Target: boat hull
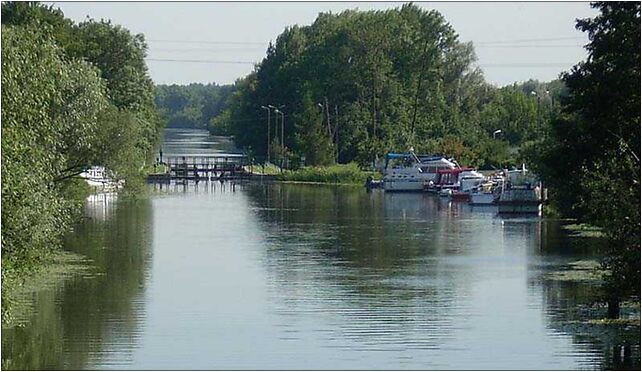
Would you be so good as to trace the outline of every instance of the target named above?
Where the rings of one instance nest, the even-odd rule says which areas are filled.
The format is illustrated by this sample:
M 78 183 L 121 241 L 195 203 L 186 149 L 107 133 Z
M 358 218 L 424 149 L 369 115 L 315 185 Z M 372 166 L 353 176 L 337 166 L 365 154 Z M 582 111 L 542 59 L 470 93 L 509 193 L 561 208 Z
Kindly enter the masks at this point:
M 509 189 L 502 192 L 498 201 L 499 213 L 514 213 L 541 214 L 542 208 L 542 201 L 539 189 L 529 188 L 521 188 L 519 189 Z
M 470 195 L 470 204 L 475 205 L 490 205 L 495 204 L 496 198 L 495 194 L 489 193 L 473 193 L 471 194 Z
M 540 215 L 542 211 L 542 203 L 537 201 L 499 201 L 497 204 L 499 213 L 510 214 L 536 214 Z
M 387 192 L 423 192 L 425 181 L 420 179 L 400 180 L 388 180 L 384 179 L 383 185 L 383 189 Z
M 459 201 L 466 202 L 470 200 L 470 197 L 468 193 L 466 192 L 453 192 L 450 197 L 451 197 L 451 200 L 455 201 Z

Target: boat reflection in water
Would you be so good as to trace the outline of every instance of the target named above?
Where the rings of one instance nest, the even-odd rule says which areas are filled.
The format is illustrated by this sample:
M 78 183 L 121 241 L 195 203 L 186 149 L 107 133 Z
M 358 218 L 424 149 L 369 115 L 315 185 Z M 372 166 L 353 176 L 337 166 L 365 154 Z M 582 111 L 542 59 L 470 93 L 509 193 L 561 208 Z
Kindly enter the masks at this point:
M 117 192 L 98 192 L 90 195 L 86 198 L 85 209 L 85 217 L 91 218 L 102 221 L 107 221 L 111 217 L 115 210 L 118 196 Z

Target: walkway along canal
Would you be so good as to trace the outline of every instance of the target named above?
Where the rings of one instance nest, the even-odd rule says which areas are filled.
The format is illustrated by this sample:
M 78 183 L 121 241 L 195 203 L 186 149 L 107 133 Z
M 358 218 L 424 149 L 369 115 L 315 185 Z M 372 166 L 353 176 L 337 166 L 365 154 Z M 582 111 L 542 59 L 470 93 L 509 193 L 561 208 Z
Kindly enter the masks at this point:
M 368 193 L 363 188 L 250 182 L 173 182 L 150 185 L 151 196 L 145 199 L 95 198 L 87 202 L 85 219 L 66 240 L 67 249 L 92 259 L 91 271 L 65 280 L 56 286 L 32 293 L 35 311 L 23 327 L 2 330 L 2 365 L 4 369 L 495 369 L 634 369 L 640 366 L 640 329 L 631 325 L 611 326 L 588 321 L 606 310 L 593 305 L 596 282 L 572 278 L 585 272 L 601 254 L 603 240 L 564 235 L 558 222 L 531 217 L 500 217 L 495 207 L 475 207 L 424 194 L 384 194 L 381 189 Z M 181 154 L 221 154 L 224 141 L 201 132 L 168 131 L 163 149 Z M 633 311 L 625 306 L 623 316 Z

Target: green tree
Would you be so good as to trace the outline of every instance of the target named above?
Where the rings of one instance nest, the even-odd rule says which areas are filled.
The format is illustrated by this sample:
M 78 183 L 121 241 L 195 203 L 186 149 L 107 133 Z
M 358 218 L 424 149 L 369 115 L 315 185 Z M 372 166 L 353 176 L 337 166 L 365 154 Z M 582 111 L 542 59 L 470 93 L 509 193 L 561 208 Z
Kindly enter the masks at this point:
M 78 26 L 64 17 L 60 10 L 37 3 L 18 4 L 11 2 L 2 4 L 2 243 L 2 269 L 3 285 L 6 274 L 35 266 L 53 250 L 59 246 L 60 238 L 80 209 L 81 201 L 74 198 L 87 192 L 87 186 L 75 176 L 92 165 L 104 165 L 114 171 L 119 178 L 125 178 L 128 188 L 140 184 L 143 168 L 159 135 L 162 124 L 153 104 L 153 89 L 144 61 L 144 41 L 141 35 L 133 36 L 126 30 L 106 22 L 88 21 Z M 3 321 L 8 310 L 3 292 Z
M 2 243 L 3 263 L 5 257 L 26 262 L 38 260 L 55 246 L 70 216 L 69 206 L 61 196 L 61 189 L 73 168 L 92 152 L 98 133 L 98 116 L 109 105 L 104 95 L 105 87 L 96 69 L 84 62 L 65 60 L 61 51 L 50 36 L 32 27 L 2 27 L 2 181 Z
M 328 165 L 334 162 L 334 147 L 332 143 L 331 134 L 327 125 L 324 125 L 324 116 L 322 113 L 321 108 L 316 105 L 312 99 L 309 91 L 303 98 L 304 111 L 300 114 L 296 114 L 295 119 L 298 136 L 298 145 L 306 159 L 306 164 L 313 165 Z
M 412 146 L 418 149 L 431 140 L 448 135 L 466 134 L 471 140 L 482 132 L 469 129 L 479 125 L 479 111 L 490 88 L 483 81 L 480 71 L 471 67 L 475 57 L 472 46 L 458 41 L 458 36 L 442 15 L 435 11 L 425 11 L 410 3 L 397 9 L 382 11 L 346 11 L 338 14 L 324 13 L 319 15 L 312 25 L 288 27 L 268 49 L 266 56 L 230 102 L 229 124 L 239 146 L 250 146 L 263 154 L 266 149 L 266 119 L 259 107 L 267 105 L 285 105 L 286 113 L 295 117 L 310 116 L 302 113 L 310 110 L 308 101 L 322 104 L 325 111 L 323 121 L 328 125 L 331 143 L 340 163 L 355 161 L 365 165 L 389 151 L 403 151 Z M 296 126 L 294 120 L 285 120 L 285 145 L 297 153 L 311 153 L 311 142 L 300 140 L 310 133 L 301 133 L 305 126 Z M 326 142 L 318 142 L 318 153 L 325 153 Z
M 234 89 L 233 85 L 199 84 L 194 83 L 185 86 L 177 85 L 156 85 L 155 102 L 159 111 L 166 119 L 169 127 L 181 127 L 206 129 L 210 127 L 214 118 L 221 114 L 224 108 L 228 104 L 228 100 Z M 219 126 L 218 134 L 222 133 Z M 212 129 L 213 132 L 217 130 Z
M 141 177 L 140 171 L 152 156 L 153 150 L 160 138 L 160 132 L 164 124 L 159 115 L 154 104 L 154 86 L 148 74 L 145 58 L 147 47 L 142 34 L 132 35 L 127 29 L 104 20 L 98 21 L 90 19 L 77 25 L 65 18 L 63 13 L 58 9 L 35 2 L 21 3 L 10 2 L 2 4 L 2 23 L 8 25 L 22 25 L 46 29 L 52 40 L 60 49 L 65 59 L 86 61 L 96 68 L 106 87 L 106 94 L 110 103 L 119 110 L 129 112 L 124 116 L 133 121 L 127 125 L 138 127 L 134 148 L 126 150 L 139 155 L 134 162 L 128 163 L 130 170 L 125 172 L 133 177 Z M 70 169 L 68 176 L 77 175 L 79 169 L 88 166 L 89 156 L 85 153 L 84 162 L 78 162 L 76 167 Z M 109 161 L 98 158 L 94 153 L 91 158 L 96 161 L 95 165 L 101 165 Z M 112 138 L 101 138 L 102 143 L 114 142 Z M 107 151 L 102 154 L 108 156 L 113 155 L 114 151 Z M 128 183 L 136 183 L 133 178 Z
M 590 56 L 562 77 L 568 88 L 568 96 L 562 100 L 562 114 L 553 124 L 551 137 L 538 152 L 542 162 L 540 172 L 553 190 L 557 204 L 564 214 L 602 227 L 611 241 L 611 249 L 604 265 L 610 274 L 606 278 L 605 296 L 609 304 L 609 316 L 617 316 L 620 300 L 628 295 L 639 295 L 640 289 L 640 61 L 640 3 L 601 2 L 591 4 L 601 12 L 596 18 L 578 20 L 577 28 L 588 33 L 591 41 L 587 47 Z

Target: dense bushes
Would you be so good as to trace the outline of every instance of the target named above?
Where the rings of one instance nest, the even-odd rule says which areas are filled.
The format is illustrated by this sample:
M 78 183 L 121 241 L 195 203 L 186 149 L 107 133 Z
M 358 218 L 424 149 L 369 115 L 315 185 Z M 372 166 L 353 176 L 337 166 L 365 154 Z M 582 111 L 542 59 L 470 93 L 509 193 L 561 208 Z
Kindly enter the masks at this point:
M 50 37 L 32 27 L 16 28 L 2 26 L 2 204 L 2 248 L 3 258 L 9 257 L 23 261 L 35 259 L 42 253 L 53 247 L 69 216 L 68 206 L 61 194 L 67 170 L 83 159 L 91 156 L 98 132 L 98 116 L 109 104 L 104 96 L 105 86 L 96 69 L 84 62 L 64 60 L 63 54 Z

